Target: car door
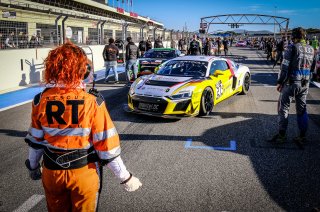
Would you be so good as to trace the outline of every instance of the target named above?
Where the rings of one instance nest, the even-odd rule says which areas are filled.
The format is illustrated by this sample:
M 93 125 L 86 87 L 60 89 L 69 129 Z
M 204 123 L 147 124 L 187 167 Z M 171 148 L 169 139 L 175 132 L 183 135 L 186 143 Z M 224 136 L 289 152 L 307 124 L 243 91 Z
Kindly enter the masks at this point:
M 214 84 L 213 86 L 214 90 L 215 101 L 216 103 L 221 101 L 230 96 L 232 84 L 232 75 L 226 61 L 222 60 L 216 60 L 212 62 L 210 69 L 210 78 L 213 80 Z

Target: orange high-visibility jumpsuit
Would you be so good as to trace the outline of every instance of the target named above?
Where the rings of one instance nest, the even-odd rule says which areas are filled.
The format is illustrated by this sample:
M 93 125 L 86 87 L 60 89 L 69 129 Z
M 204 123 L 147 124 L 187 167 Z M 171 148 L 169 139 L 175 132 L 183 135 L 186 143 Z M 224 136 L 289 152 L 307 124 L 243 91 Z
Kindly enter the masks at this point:
M 94 148 L 100 159 L 105 160 L 109 160 L 120 155 L 120 146 L 119 137 L 114 125 L 109 115 L 104 102 L 102 98 L 86 93 L 84 89 L 68 89 L 55 87 L 46 90 L 42 93 L 36 96 L 32 105 L 32 121 L 27 138 L 34 144 L 43 146 L 51 150 L 58 151 L 74 150 Z M 63 168 L 59 170 L 52 170 L 44 165 L 43 167 L 42 180 L 46 196 L 48 211 L 95 211 L 97 206 L 98 193 L 100 182 L 98 164 L 94 162 L 79 168 L 71 169 L 65 169 L 69 164 L 62 164 Z

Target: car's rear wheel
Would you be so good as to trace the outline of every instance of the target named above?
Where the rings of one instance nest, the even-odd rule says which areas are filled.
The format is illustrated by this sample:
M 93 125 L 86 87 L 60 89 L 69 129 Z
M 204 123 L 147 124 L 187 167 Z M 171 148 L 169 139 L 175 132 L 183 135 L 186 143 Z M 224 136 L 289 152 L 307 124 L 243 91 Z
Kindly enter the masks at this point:
M 244 77 L 244 79 L 242 87 L 242 92 L 240 94 L 244 95 L 248 93 L 249 91 L 250 86 L 251 82 L 251 78 L 249 74 L 250 73 L 246 73 Z
M 206 87 L 203 92 L 201 97 L 200 108 L 199 116 L 205 116 L 209 114 L 212 110 L 214 105 L 214 97 L 212 89 L 210 87 Z

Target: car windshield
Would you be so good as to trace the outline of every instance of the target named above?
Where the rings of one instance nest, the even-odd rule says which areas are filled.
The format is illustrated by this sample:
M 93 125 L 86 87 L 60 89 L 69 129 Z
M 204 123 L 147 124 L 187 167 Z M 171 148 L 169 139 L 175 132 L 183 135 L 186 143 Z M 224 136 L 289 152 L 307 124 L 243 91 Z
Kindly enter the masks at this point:
M 143 57 L 146 58 L 171 58 L 175 57 L 175 51 L 173 50 L 167 50 L 159 51 L 149 50 L 149 51 L 145 53 Z
M 174 61 L 170 61 L 163 66 L 157 73 L 159 75 L 179 76 L 183 76 L 200 77 L 205 77 L 208 65 L 208 62 L 200 61 L 188 61 L 172 60 Z

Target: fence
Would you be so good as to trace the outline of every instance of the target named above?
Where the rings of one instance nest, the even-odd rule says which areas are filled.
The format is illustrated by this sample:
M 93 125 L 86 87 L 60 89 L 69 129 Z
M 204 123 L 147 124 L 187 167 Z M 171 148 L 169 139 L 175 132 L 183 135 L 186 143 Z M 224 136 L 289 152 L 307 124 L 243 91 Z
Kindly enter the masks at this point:
M 66 38 L 79 45 L 99 45 L 107 43 L 108 39 L 112 37 L 117 40 L 123 40 L 127 37 L 131 36 L 134 42 L 138 42 L 142 39 L 141 36 L 154 40 L 159 37 L 162 37 L 163 41 L 171 41 L 172 39 L 176 41 L 182 36 L 180 32 L 170 30 L 158 29 L 154 26 L 140 25 L 136 23 L 131 23 L 125 22 L 128 27 L 124 27 L 124 23 L 118 20 L 103 20 L 104 16 L 95 16 L 94 18 L 88 15 L 79 14 L 74 11 L 70 14 L 63 10 L 61 14 L 52 13 L 52 6 L 42 5 L 42 12 L 24 9 L 21 8 L 21 5 L 27 5 L 29 9 L 37 6 L 37 10 L 40 10 L 38 5 L 32 6 L 32 2 L 21 0 L 14 1 L 6 0 L 0 0 L 0 10 L 2 13 L 0 19 L 0 49 L 33 48 L 49 48 L 60 44 L 64 42 Z M 10 2 L 10 7 L 4 7 L 3 2 Z

